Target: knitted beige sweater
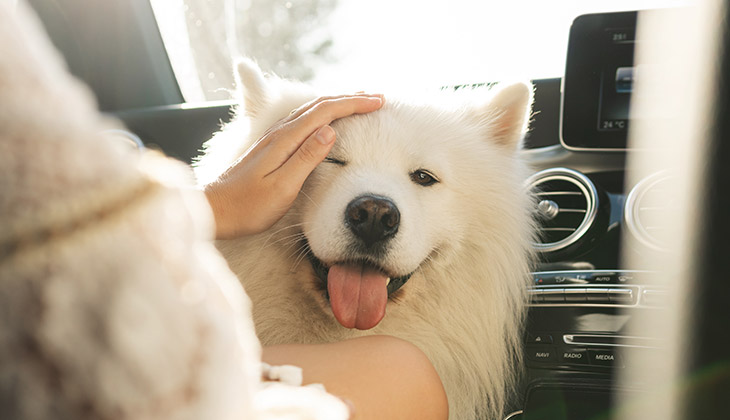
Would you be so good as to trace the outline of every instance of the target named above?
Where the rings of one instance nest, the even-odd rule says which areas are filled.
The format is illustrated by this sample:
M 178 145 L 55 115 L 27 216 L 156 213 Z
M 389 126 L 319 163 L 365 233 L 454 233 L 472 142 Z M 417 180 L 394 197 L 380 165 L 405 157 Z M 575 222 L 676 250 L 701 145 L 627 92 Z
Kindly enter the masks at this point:
M 261 388 L 260 348 L 253 332 L 248 298 L 210 241 L 213 230 L 211 213 L 203 196 L 193 188 L 187 167 L 158 155 L 143 154 L 99 134 L 118 123 L 101 118 L 87 89 L 67 75 L 58 54 L 53 51 L 34 17 L 23 8 L 15 9 L 0 1 L 0 419 L 162 419 L 347 418 L 345 405 L 318 389 L 281 386 Z

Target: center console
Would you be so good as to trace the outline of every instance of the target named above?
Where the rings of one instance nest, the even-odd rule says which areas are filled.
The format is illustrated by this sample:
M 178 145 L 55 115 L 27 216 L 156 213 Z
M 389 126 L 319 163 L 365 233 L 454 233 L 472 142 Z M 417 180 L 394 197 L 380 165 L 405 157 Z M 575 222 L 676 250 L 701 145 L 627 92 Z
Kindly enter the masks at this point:
M 661 350 L 661 337 L 634 336 L 629 327 L 633 318 L 642 316 L 642 312 L 659 310 L 664 307 L 666 293 L 654 273 L 644 271 L 584 270 L 533 272 L 533 286 L 530 291 L 531 301 L 525 343 L 525 361 L 527 369 L 524 381 L 524 402 L 521 419 L 570 420 L 596 418 L 607 415 L 615 405 L 613 400 L 617 395 L 642 392 L 639 385 L 630 389 L 619 389 L 615 384 L 616 374 L 625 369 L 632 369 L 632 364 Z M 631 350 L 632 358 L 625 357 Z
M 541 258 L 538 270 L 533 273 L 524 347 L 525 370 L 519 397 L 509 420 L 574 420 L 610 418 L 620 406 L 617 401 L 627 401 L 646 391 L 639 382 L 617 381 L 618 376 L 656 358 L 663 348 L 662 337 L 645 332 L 637 334 L 632 326 L 638 320 L 666 309 L 667 290 L 656 271 L 621 269 L 622 252 L 661 252 L 661 226 L 650 225 L 650 212 L 662 210 L 656 192 L 672 180 L 663 175 L 627 188 L 624 184 L 624 171 L 588 172 L 566 167 L 554 167 L 536 173 L 528 182 L 536 197 L 535 216 L 540 227 L 540 238 L 534 245 Z M 637 11 L 586 15 L 576 18 L 571 28 L 565 74 L 562 83 L 560 130 L 562 148 L 576 154 L 608 155 L 626 152 L 630 108 L 634 82 L 638 77 L 651 78 L 653 69 L 650 63 L 635 63 Z M 636 235 L 642 249 L 622 250 L 624 235 Z

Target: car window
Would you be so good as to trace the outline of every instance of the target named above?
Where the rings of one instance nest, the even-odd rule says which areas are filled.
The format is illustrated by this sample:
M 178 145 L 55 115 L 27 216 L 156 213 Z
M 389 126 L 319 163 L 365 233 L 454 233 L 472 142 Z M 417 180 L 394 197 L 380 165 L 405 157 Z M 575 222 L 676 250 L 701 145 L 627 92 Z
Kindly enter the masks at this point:
M 264 70 L 329 89 L 389 89 L 393 87 L 456 85 L 510 79 L 527 79 L 560 77 L 563 72 L 568 34 L 572 20 L 580 14 L 610 11 L 682 6 L 688 0 L 564 0 L 547 2 L 543 0 L 518 0 L 499 2 L 460 0 L 426 2 L 414 0 L 381 0 L 359 1 L 327 0 L 275 1 L 269 0 L 151 0 L 172 64 L 187 102 L 229 99 L 233 86 L 232 57 L 243 55 L 254 58 Z

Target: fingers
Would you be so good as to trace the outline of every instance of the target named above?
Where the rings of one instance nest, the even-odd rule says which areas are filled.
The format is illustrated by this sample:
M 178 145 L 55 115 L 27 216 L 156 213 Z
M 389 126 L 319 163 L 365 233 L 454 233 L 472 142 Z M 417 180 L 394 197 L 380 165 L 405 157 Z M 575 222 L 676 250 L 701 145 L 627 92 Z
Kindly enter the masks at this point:
M 274 128 L 261 139 L 259 147 L 266 147 L 269 151 L 266 157 L 269 172 L 275 171 L 297 153 L 304 142 L 315 132 L 324 126 L 329 124 L 336 119 L 341 118 L 357 113 L 364 113 L 374 111 L 382 107 L 384 100 L 382 95 L 342 95 L 340 96 L 321 97 L 303 106 L 291 115 L 293 119 L 286 121 Z
M 293 186 L 298 191 L 308 176 L 322 160 L 326 157 L 334 144 L 335 138 L 335 132 L 329 125 L 325 125 L 308 137 L 296 151 L 282 166 L 276 175 L 291 180 Z
M 305 137 L 312 133 L 320 127 L 329 124 L 334 120 L 356 114 L 366 113 L 374 111 L 382 107 L 384 100 L 383 95 L 360 95 L 356 96 L 328 97 L 321 98 L 310 105 L 295 113 L 296 117 L 288 124 L 290 132 L 294 137 Z
M 333 96 L 323 96 L 315 99 L 307 103 L 292 111 L 290 115 L 284 119 L 287 121 L 291 121 L 296 119 L 313 108 L 314 107 L 327 101 L 332 101 L 353 98 L 380 98 L 382 103 L 384 98 L 382 94 L 366 94 L 363 92 L 358 92 L 355 94 L 349 94 Z
M 382 95 L 366 95 L 358 96 L 347 95 L 332 97 L 323 97 L 316 100 L 294 113 L 295 118 L 285 123 L 277 129 L 278 133 L 272 136 L 271 145 L 274 149 L 272 156 L 285 157 L 294 155 L 305 140 L 317 130 L 337 119 L 342 118 L 358 113 L 365 113 L 374 111 L 382 107 L 384 100 Z

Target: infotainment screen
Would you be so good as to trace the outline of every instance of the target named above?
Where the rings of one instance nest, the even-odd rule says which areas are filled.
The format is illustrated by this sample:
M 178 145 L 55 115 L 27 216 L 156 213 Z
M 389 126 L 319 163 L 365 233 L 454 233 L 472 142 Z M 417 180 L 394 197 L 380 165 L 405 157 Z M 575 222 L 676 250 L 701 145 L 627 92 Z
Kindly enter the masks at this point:
M 634 48 L 636 41 L 636 28 L 637 12 L 610 13 L 583 15 L 576 18 L 571 27 L 569 41 L 565 75 L 563 79 L 562 113 L 561 124 L 561 141 L 565 147 L 574 150 L 621 150 L 626 148 L 626 140 L 629 124 L 629 114 L 630 102 L 634 81 L 638 75 L 642 66 L 634 62 Z

